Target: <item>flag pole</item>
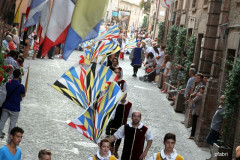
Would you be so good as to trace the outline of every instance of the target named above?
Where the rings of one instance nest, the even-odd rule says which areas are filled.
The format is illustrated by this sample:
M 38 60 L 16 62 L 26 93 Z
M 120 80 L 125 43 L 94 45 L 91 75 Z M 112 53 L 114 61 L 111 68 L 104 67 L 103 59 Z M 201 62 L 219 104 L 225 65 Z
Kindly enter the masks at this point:
M 28 71 L 25 83 L 25 93 L 27 93 L 28 84 L 29 74 L 30 69 L 30 65 L 29 63 Z

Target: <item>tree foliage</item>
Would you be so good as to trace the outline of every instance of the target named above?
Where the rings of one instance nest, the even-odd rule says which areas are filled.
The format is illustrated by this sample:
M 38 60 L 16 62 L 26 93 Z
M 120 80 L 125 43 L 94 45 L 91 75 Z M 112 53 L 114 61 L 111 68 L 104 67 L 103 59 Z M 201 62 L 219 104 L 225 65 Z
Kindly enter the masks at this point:
M 180 63 L 181 57 L 182 50 L 183 52 L 184 50 L 186 38 L 187 29 L 185 28 L 180 28 L 179 27 L 177 36 L 176 41 L 175 56 L 176 62 L 179 63 Z
M 190 37 L 187 43 L 186 56 L 186 58 L 184 66 L 185 70 L 184 68 L 185 72 L 185 81 L 184 79 L 185 85 L 189 77 L 189 69 L 191 64 L 193 60 L 195 49 L 196 41 L 196 37 L 194 35 Z
M 178 27 L 176 25 L 172 25 L 174 26 L 171 26 L 167 39 L 167 41 L 166 45 L 167 45 L 165 50 L 167 54 L 171 56 L 172 58 L 174 55 L 176 44 L 176 39 L 178 32 Z
M 161 44 L 163 41 L 164 32 L 165 28 L 165 22 L 163 21 L 159 23 L 159 27 L 158 38 L 158 44 Z
M 229 73 L 229 79 L 227 83 L 226 82 L 225 96 L 226 94 L 225 101 L 226 109 L 224 113 L 223 114 L 225 121 L 224 126 L 224 130 L 223 132 L 224 136 L 222 137 L 225 137 L 229 130 L 231 125 L 230 124 L 233 116 L 235 112 L 239 111 L 239 103 L 240 89 L 239 91 L 240 85 L 239 81 L 240 79 L 240 59 L 237 59 L 235 65 L 234 63 L 233 68 Z
M 144 0 L 141 0 L 140 5 L 141 10 L 143 7 L 145 12 L 150 12 L 151 5 L 151 1 L 149 0 L 146 1 L 148 2 L 144 2 Z
M 143 21 L 142 28 L 147 28 L 148 19 L 147 16 L 144 16 Z

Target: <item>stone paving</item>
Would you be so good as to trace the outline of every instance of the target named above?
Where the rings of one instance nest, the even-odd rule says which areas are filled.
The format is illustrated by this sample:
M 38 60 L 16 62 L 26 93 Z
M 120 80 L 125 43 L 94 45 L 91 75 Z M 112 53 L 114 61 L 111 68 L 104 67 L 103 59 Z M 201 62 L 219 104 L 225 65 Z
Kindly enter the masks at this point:
M 38 151 L 43 148 L 51 149 L 53 153 L 52 160 L 85 160 L 91 155 L 95 154 L 98 146 L 67 125 L 68 121 L 73 119 L 80 115 L 84 110 L 78 106 L 66 97 L 61 94 L 50 86 L 58 78 L 73 65 L 78 61 L 78 56 L 82 53 L 75 51 L 67 62 L 56 57 L 54 60 L 48 59 L 25 60 L 25 65 L 30 64 L 30 74 L 27 94 L 21 104 L 21 110 L 19 119 L 17 125 L 25 129 L 24 137 L 20 145 L 22 152 L 22 160 L 36 160 L 37 158 Z M 180 122 L 184 119 L 184 115 L 180 113 L 176 113 L 170 105 L 165 95 L 160 92 L 156 85 L 149 83 L 140 81 L 136 78 L 132 77 L 132 68 L 128 59 L 128 56 L 125 56 L 125 60 L 120 62 L 120 66 L 123 68 L 124 78 L 127 82 L 128 90 L 128 100 L 132 102 L 134 109 L 142 112 L 142 121 L 151 131 L 154 136 L 153 144 L 148 154 L 147 159 L 155 152 L 160 151 L 163 147 L 163 137 L 167 132 L 171 132 L 175 133 L 177 138 L 176 147 L 177 152 L 183 156 L 187 160 L 203 160 L 210 157 L 209 149 L 205 148 L 199 148 L 193 140 L 188 140 L 190 133 Z M 0 146 L 6 144 L 6 139 L 0 139 Z M 138 77 L 144 74 L 143 69 L 139 69 Z M 7 134 L 8 122 L 5 127 L 4 132 Z M 121 147 L 119 153 L 121 155 Z

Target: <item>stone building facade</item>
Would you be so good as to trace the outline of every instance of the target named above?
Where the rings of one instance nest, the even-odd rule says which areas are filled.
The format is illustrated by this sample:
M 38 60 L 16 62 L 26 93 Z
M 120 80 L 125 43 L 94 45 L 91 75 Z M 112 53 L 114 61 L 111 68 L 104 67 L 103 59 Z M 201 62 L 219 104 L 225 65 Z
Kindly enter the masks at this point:
M 151 29 L 152 31 L 152 33 L 151 33 L 153 37 L 157 37 L 158 35 L 159 28 L 158 27 L 159 22 L 161 22 L 165 20 L 166 7 L 165 9 L 161 4 L 161 0 L 157 0 L 159 1 L 151 1 L 151 6 L 149 16 L 149 21 L 147 29 L 147 30 L 149 33 Z
M 130 18 L 128 26 L 128 30 L 130 31 L 131 27 L 134 26 L 136 28 L 140 27 L 139 18 L 141 14 L 141 11 L 139 3 L 141 2 L 134 0 L 120 0 L 119 5 L 119 10 L 128 11 L 130 12 Z
M 166 12 L 165 23 L 165 31 L 164 40 L 166 43 L 167 34 L 171 26 L 174 25 L 187 28 L 187 35 L 188 39 L 191 35 L 195 35 L 197 40 L 193 62 L 198 66 L 198 72 L 210 76 L 206 86 L 202 104 L 202 109 L 198 121 L 195 138 L 195 142 L 200 146 L 206 145 L 205 140 L 209 130 L 212 118 L 218 106 L 218 100 L 220 95 L 223 94 L 228 76 L 229 71 L 232 68 L 225 62 L 229 61 L 233 64 L 240 54 L 240 1 L 238 0 L 176 0 Z M 227 139 L 226 142 L 233 150 L 233 155 L 235 150 L 236 146 L 240 145 L 240 141 L 239 137 L 240 133 L 240 110 L 233 116 L 231 130 Z

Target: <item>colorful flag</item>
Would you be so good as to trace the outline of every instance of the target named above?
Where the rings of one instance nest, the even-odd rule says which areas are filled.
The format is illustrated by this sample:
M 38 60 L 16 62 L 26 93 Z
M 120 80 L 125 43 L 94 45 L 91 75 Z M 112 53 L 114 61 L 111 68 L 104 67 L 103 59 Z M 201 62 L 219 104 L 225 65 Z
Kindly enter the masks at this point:
M 136 47 L 137 45 L 136 39 L 131 39 L 133 40 L 130 40 L 126 43 L 125 48 L 128 49 L 130 48 L 131 49 Z
M 75 6 L 73 1 L 71 0 L 55 0 L 52 7 L 51 14 L 48 25 L 45 38 L 43 42 L 42 53 L 43 58 L 46 55 L 50 48 L 51 48 L 56 45 L 64 42 L 66 38 L 68 30 L 70 25 L 73 12 Z
M 170 8 L 171 5 L 173 1 L 171 0 L 162 0 L 161 3 L 164 8 Z
M 83 42 L 94 38 L 97 37 L 100 25 L 105 14 L 105 12 L 107 8 L 108 0 L 103 0 L 99 1 L 93 0 L 79 0 L 77 1 L 76 2 L 76 6 L 74 10 L 71 26 L 68 32 L 67 38 L 66 39 L 64 48 L 63 57 L 65 60 L 69 57 L 72 52 L 79 44 Z
M 32 0 L 31 6 L 30 7 L 30 11 L 28 15 L 28 17 L 24 25 L 25 29 L 26 28 L 30 26 L 34 26 L 33 25 L 37 24 L 37 22 L 38 22 L 42 11 L 46 6 L 48 4 L 48 0 Z
M 96 143 L 98 143 L 98 141 L 111 116 L 111 114 L 120 100 L 122 99 L 125 94 L 126 93 L 122 92 L 120 88 L 116 82 L 112 82 L 108 88 L 98 100 L 98 101 L 91 106 L 80 116 L 69 123 L 68 125 L 74 128 L 79 132 L 92 141 Z
M 48 1 L 48 2 L 44 8 L 41 13 L 40 20 L 38 28 L 38 30 L 37 34 L 39 38 L 40 45 L 41 45 L 45 37 L 48 25 L 50 14 L 50 9 L 51 1 Z
M 89 61 L 93 62 L 97 62 L 98 60 L 97 61 L 98 56 L 102 56 L 106 58 L 106 56 L 107 56 L 111 54 L 115 53 L 120 50 L 120 48 L 117 42 L 112 39 L 110 40 L 103 40 L 98 42 L 94 44 L 92 48 L 90 50 L 86 50 L 85 52 L 87 60 L 88 58 L 89 60 Z
M 100 41 L 105 39 L 118 38 L 119 33 L 119 29 L 117 24 L 115 25 L 114 25 L 108 30 L 101 35 L 96 38 L 95 41 L 95 42 Z
M 107 30 L 105 25 L 101 25 L 99 31 L 98 36 L 101 36 L 104 32 L 108 31 Z
M 26 19 L 27 19 L 29 14 L 32 1 L 33 0 L 28 0 L 28 2 L 26 12 Z
M 78 64 L 72 67 L 57 80 L 52 86 L 54 88 L 66 96 L 79 105 L 84 108 L 86 108 L 93 103 L 101 90 L 105 87 L 105 83 L 108 82 L 117 81 L 118 77 L 114 72 L 107 67 L 99 64 L 93 63 L 89 64 L 91 65 L 82 64 Z

